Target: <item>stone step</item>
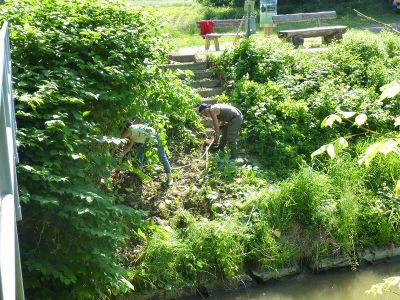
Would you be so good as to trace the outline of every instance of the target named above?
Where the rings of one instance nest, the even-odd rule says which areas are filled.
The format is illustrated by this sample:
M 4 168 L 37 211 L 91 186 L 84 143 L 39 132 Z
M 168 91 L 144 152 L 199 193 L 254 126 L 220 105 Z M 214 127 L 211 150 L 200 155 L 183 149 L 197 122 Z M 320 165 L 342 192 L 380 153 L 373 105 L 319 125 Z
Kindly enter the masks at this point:
M 172 64 L 168 64 L 164 66 L 165 68 L 170 69 L 177 70 L 175 69 L 188 70 L 193 70 L 191 71 L 198 70 L 205 70 L 207 67 L 207 63 L 205 62 L 199 62 L 201 63 L 193 62 L 188 62 L 184 63 L 180 63 Z
M 211 71 L 207 69 L 203 70 L 193 70 L 194 76 L 193 78 L 194 80 L 198 79 L 198 80 L 206 78 L 212 78 L 213 75 Z
M 211 97 L 207 98 L 203 98 L 202 100 L 202 103 L 208 104 L 212 105 L 210 104 L 216 104 L 217 102 L 215 98 Z
M 203 78 L 205 79 L 195 80 L 193 80 L 190 84 L 192 88 L 212 88 L 220 86 L 220 84 L 219 80 L 207 78 Z
M 195 54 L 170 54 L 169 57 L 169 59 L 173 61 L 182 63 L 189 62 L 194 62 L 196 61 Z
M 208 98 L 216 95 L 223 94 L 221 93 L 225 90 L 222 88 L 199 88 L 194 90 L 204 98 Z
M 203 70 L 190 70 L 193 74 L 194 75 L 190 76 L 192 80 L 199 80 L 207 78 L 212 78 L 213 76 L 212 72 L 207 69 Z M 185 74 L 182 74 L 178 77 L 182 79 L 183 79 L 186 77 Z

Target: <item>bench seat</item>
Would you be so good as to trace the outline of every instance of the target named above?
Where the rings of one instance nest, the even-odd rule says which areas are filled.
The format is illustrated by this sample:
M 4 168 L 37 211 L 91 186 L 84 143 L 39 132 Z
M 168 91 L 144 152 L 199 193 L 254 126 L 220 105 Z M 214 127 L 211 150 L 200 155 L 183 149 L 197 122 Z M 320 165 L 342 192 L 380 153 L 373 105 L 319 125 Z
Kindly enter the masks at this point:
M 244 32 L 240 32 L 238 33 L 211 33 L 204 35 L 202 35 L 203 37 L 208 38 L 212 38 L 226 36 L 236 36 L 234 37 L 238 36 L 242 37 L 246 35 L 245 34 Z
M 323 42 L 328 43 L 335 39 L 341 39 L 343 34 L 347 31 L 347 26 L 323 26 L 321 27 L 317 27 L 300 29 L 290 30 L 283 30 L 279 31 L 278 36 L 285 39 L 291 40 L 295 46 L 303 45 L 304 38 L 319 37 L 323 37 Z

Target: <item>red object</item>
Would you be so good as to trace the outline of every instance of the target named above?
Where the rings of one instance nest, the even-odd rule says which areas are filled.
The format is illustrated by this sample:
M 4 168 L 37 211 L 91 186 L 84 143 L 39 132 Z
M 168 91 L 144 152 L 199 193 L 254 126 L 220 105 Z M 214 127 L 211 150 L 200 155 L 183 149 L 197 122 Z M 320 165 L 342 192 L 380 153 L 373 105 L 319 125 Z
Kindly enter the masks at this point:
M 210 20 L 201 20 L 199 23 L 200 31 L 200 35 L 204 37 L 203 38 L 203 39 L 205 38 L 204 35 L 208 34 L 209 33 L 213 33 L 214 29 L 214 22 Z

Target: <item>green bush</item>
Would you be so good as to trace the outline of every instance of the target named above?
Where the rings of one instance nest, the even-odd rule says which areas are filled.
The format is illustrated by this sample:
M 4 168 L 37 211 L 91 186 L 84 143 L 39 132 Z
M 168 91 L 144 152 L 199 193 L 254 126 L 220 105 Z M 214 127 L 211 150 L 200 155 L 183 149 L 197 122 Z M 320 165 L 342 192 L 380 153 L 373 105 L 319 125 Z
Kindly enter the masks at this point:
M 345 122 L 333 130 L 325 129 L 321 131 L 320 124 L 324 118 L 338 111 L 355 111 L 369 115 L 367 127 L 378 132 L 387 132 L 392 130 L 394 117 L 400 113 L 398 99 L 379 101 L 380 86 L 392 81 L 393 77 L 399 70 L 397 60 L 388 54 L 398 46 L 395 37 L 387 32 L 378 37 L 370 33 L 358 34 L 350 34 L 340 43 L 334 44 L 326 51 L 318 53 L 298 51 L 294 51 L 286 44 L 269 38 L 268 42 L 249 40 L 245 40 L 231 50 L 227 51 L 215 61 L 216 71 L 233 86 L 233 91 L 226 101 L 230 102 L 238 106 L 244 114 L 243 134 L 249 150 L 258 154 L 263 158 L 265 164 L 284 174 L 290 169 L 297 168 L 303 161 L 308 159 L 314 150 L 344 134 L 358 136 L 364 131 L 352 126 L 352 122 Z
M 255 263 L 260 266 L 265 270 L 275 272 L 281 268 L 289 266 L 295 263 L 298 245 L 292 244 L 294 243 L 278 241 L 274 234 L 273 235 L 274 228 L 269 225 L 268 220 L 267 221 L 261 212 L 257 217 L 255 217 L 251 226 L 251 233 L 248 245 L 249 250 L 246 259 L 247 264 L 252 265 Z M 279 230 L 277 227 L 275 230 Z
M 178 221 L 179 227 L 171 233 L 156 234 L 152 236 L 148 243 L 144 258 L 138 268 L 142 273 L 138 279 L 144 282 L 138 285 L 150 286 L 165 289 L 188 287 L 195 287 L 222 279 L 231 279 L 242 271 L 245 257 L 245 249 L 246 233 L 247 229 L 234 219 L 230 219 L 223 222 L 203 220 L 200 220 L 194 223 L 190 222 L 185 226 Z M 180 212 L 176 218 L 181 221 L 183 216 L 191 218 L 188 214 Z M 186 228 L 183 235 L 182 228 Z
M 279 78 L 285 74 L 290 73 L 295 64 L 293 54 L 288 50 L 292 48 L 286 43 L 276 40 L 272 40 L 268 43 L 258 43 L 246 38 L 230 51 L 225 51 L 224 53 L 217 62 L 216 69 L 222 74 L 226 81 L 238 81 L 245 77 L 249 80 L 251 80 L 262 83 Z
M 9 19 L 15 86 L 20 161 L 18 177 L 24 216 L 19 229 L 26 293 L 33 299 L 110 297 L 114 294 L 130 289 L 118 256 L 130 234 L 143 224 L 139 213 L 119 204 L 110 196 L 113 189 L 109 171 L 120 166 L 109 153 L 110 147 L 125 122 L 136 117 L 153 125 L 166 140 L 166 130 L 178 140 L 190 142 L 193 138 L 188 129 L 198 127 L 198 119 L 192 108 L 196 99 L 188 87 L 180 83 L 176 76 L 160 67 L 168 53 L 168 46 L 162 38 L 154 16 L 129 10 L 120 3 L 104 1 L 63 1 L 59 0 L 31 1 L 20 0 L 6 3 L 1 19 Z
M 183 287 L 191 283 L 186 276 L 185 278 L 186 273 L 191 271 L 193 267 L 189 262 L 193 255 L 187 243 L 168 232 L 159 230 L 159 232 L 153 235 L 148 242 L 145 251 L 145 255 L 134 280 L 138 288 L 143 289 L 153 289 L 160 288 L 168 290 L 179 287 Z
M 377 91 L 384 84 L 393 80 L 389 76 L 389 70 L 386 65 L 389 59 L 387 52 L 385 50 L 385 46 L 380 37 L 371 33 L 366 33 L 354 32 L 347 35 L 343 42 L 339 43 L 321 56 L 328 60 L 330 65 L 330 77 L 334 77 L 346 84 L 351 86 L 374 87 Z
M 332 196 L 332 188 L 330 180 L 326 175 L 319 173 L 308 168 L 302 168 L 301 170 L 281 185 L 279 192 L 274 200 L 285 206 L 289 215 L 291 215 L 293 220 L 308 227 L 311 226 L 318 226 L 320 222 L 317 216 L 318 207 L 323 204 L 324 200 L 330 199 Z

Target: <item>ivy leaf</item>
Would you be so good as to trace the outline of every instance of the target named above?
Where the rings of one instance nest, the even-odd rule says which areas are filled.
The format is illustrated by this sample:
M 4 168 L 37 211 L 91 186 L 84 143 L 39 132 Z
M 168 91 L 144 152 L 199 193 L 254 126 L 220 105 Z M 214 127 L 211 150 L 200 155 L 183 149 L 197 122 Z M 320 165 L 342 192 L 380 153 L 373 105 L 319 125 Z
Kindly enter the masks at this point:
M 74 97 L 66 97 L 68 98 L 63 98 L 63 101 L 67 103 L 74 104 L 79 104 L 83 105 L 84 103 L 85 102 L 81 99 Z
M 42 205 L 45 206 L 49 204 L 58 205 L 60 200 L 55 197 L 49 195 L 45 196 L 35 195 L 33 195 L 32 194 L 31 199 L 38 202 Z
M 400 196 L 400 180 L 398 181 L 397 182 L 395 189 L 395 193 Z
M 325 145 L 321 146 L 318 150 L 314 151 L 311 155 L 312 160 L 315 156 L 323 154 L 326 151 L 330 158 L 333 159 L 336 157 L 339 152 L 348 147 L 348 143 L 346 139 L 344 137 L 340 137 L 332 143 Z
M 335 150 L 335 148 L 333 144 L 328 144 L 327 149 L 326 148 L 327 154 L 331 157 L 329 158 L 334 159 L 336 155 Z
M 80 215 L 87 214 L 96 215 L 96 213 L 92 210 L 88 208 L 83 208 L 85 209 L 79 209 L 77 210 L 77 214 Z
M 400 91 L 400 84 L 397 80 L 393 82 L 383 86 L 381 89 L 382 93 L 379 100 L 383 100 L 387 98 L 392 98 L 396 96 Z
M 385 156 L 390 153 L 393 152 L 398 152 L 398 142 L 392 139 L 391 139 L 384 141 L 384 142 L 380 150 L 380 153 L 384 154 Z
M 118 145 L 124 142 L 126 140 L 124 139 L 114 137 L 106 136 L 95 136 L 93 137 L 97 142 L 104 143 Z
M 358 126 L 359 127 L 363 125 L 367 120 L 367 115 L 365 114 L 362 114 L 358 115 L 355 119 L 354 124 Z
M 50 129 L 53 128 L 57 128 L 64 127 L 66 126 L 64 122 L 60 120 L 49 120 L 51 121 L 46 121 L 45 123 L 46 127 Z
M 73 160 L 82 159 L 86 159 L 86 156 L 84 154 L 80 153 L 76 154 L 72 154 L 71 156 Z
M 131 291 L 135 290 L 134 286 L 125 278 L 123 276 L 120 280 L 131 290 L 133 290 Z
M 368 166 L 374 157 L 379 153 L 380 149 L 382 146 L 382 142 L 378 142 L 380 143 L 375 143 L 369 146 L 362 156 L 358 161 L 359 164 L 364 164 Z
M 393 139 L 390 139 L 370 145 L 359 160 L 358 162 L 361 164 L 369 165 L 369 164 L 375 156 L 379 153 L 386 155 L 392 152 L 394 152 L 398 154 L 400 154 L 399 148 L 398 147 L 399 141 Z
M 311 155 L 311 159 L 313 159 L 315 156 L 323 154 L 326 150 L 327 149 L 327 145 L 325 145 L 321 146 L 318 150 L 314 151 Z
M 348 147 L 348 143 L 346 139 L 342 137 L 340 137 L 337 141 L 338 148 L 339 146 L 341 150 L 342 149 L 343 149 Z
M 394 126 L 400 126 L 400 117 L 396 117 L 395 120 Z
M 343 117 L 348 119 L 352 117 L 357 113 L 355 112 L 340 112 L 343 116 Z
M 321 128 L 328 127 L 332 127 L 335 121 L 341 124 L 342 120 L 340 116 L 336 114 L 332 114 L 324 119 L 321 124 Z
M 96 100 L 98 100 L 100 95 L 99 94 L 95 94 L 91 92 L 85 92 L 83 93 L 90 97 Z

